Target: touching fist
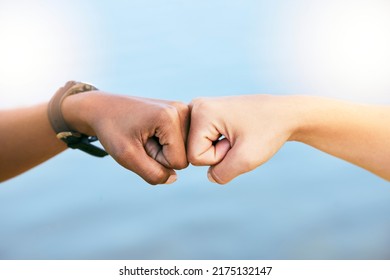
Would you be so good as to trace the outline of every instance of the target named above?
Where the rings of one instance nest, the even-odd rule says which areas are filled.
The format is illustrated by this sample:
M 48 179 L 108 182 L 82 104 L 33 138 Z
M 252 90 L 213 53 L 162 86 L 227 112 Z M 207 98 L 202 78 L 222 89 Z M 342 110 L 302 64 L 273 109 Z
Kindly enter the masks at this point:
M 166 184 L 174 182 L 177 178 L 174 169 L 182 169 L 188 166 L 185 147 L 188 130 L 189 118 L 189 108 L 184 103 L 136 97 L 112 95 L 98 91 L 92 91 L 81 94 L 67 97 L 63 104 L 63 113 L 69 125 L 76 130 L 88 135 L 97 136 L 106 150 L 119 164 L 141 176 L 144 180 L 151 184 Z
M 274 155 L 286 141 L 290 139 L 297 126 L 296 116 L 292 113 L 294 105 L 288 97 L 283 97 L 267 95 L 245 95 L 215 98 L 200 98 L 193 100 L 190 105 L 191 113 L 191 122 L 187 146 L 187 158 L 192 165 L 210 166 L 208 173 L 209 180 L 221 184 L 227 183 L 240 174 L 250 171 L 264 163 Z

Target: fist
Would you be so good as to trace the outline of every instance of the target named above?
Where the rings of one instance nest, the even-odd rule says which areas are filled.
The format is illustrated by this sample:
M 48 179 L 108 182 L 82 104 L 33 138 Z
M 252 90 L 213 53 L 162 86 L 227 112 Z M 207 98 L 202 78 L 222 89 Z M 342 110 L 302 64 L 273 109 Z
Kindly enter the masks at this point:
M 292 135 L 294 124 L 294 119 L 291 113 L 291 105 L 286 97 L 282 97 L 266 95 L 245 95 L 215 98 L 200 98 L 193 100 L 190 105 L 191 115 L 191 124 L 188 138 L 187 155 L 189 162 L 194 165 L 210 166 L 208 173 L 209 180 L 220 184 L 227 183 L 240 174 L 250 171 L 259 166 L 271 158 Z
M 63 105 L 64 116 L 68 118 L 68 122 L 73 122 L 73 126 L 79 131 L 88 135 L 96 135 L 105 149 L 119 164 L 141 176 L 144 180 L 153 185 L 173 182 L 177 179 L 175 169 L 182 169 L 188 166 L 185 149 L 189 123 L 189 109 L 187 105 L 177 102 L 135 97 L 112 95 L 97 91 L 93 91 L 66 98 Z M 65 109 L 69 107 L 78 113 L 73 116 Z

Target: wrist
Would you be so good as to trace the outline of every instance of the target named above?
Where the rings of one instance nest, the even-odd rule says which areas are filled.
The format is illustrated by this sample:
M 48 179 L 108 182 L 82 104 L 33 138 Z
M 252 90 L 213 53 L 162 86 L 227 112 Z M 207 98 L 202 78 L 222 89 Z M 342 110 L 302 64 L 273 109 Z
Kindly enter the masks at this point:
M 81 94 L 77 94 L 66 97 L 63 102 L 61 108 L 64 119 L 68 126 L 73 130 L 89 136 L 96 136 L 96 135 L 91 125 L 94 103 L 95 103 L 94 98 L 96 91 L 92 91 L 90 92 L 86 92 Z
M 312 96 L 293 96 L 295 115 L 297 125 L 292 135 L 290 140 L 300 142 L 311 145 L 320 138 L 328 137 L 330 135 L 336 130 L 345 113 L 343 109 L 344 103 L 327 98 Z
M 296 95 L 288 96 L 287 97 L 289 105 L 288 107 L 290 111 L 291 127 L 290 136 L 288 140 L 289 141 L 306 142 L 306 138 L 310 135 L 312 128 L 313 124 L 313 120 L 314 114 L 311 112 L 315 111 L 314 107 L 314 103 L 312 97 L 308 96 Z

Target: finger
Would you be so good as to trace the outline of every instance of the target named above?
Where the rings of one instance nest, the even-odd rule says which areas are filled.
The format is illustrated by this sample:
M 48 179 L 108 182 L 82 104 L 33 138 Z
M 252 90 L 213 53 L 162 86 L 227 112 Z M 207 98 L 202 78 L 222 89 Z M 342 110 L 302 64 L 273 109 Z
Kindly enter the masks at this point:
M 174 182 L 178 178 L 174 170 L 167 168 L 155 160 L 146 153 L 146 151 L 142 145 L 142 143 L 135 143 L 131 145 L 129 144 L 123 149 L 118 151 L 112 155 L 117 162 L 126 168 L 134 172 L 143 178 L 147 182 L 153 185 L 160 184 L 169 184 Z
M 189 105 L 183 103 L 178 101 L 177 101 L 158 100 L 159 103 L 164 103 L 170 106 L 171 106 L 175 107 L 179 116 L 180 123 L 181 127 L 182 136 L 185 144 L 187 140 L 187 139 L 190 121 L 190 112 Z
M 160 152 L 161 152 L 162 148 L 158 141 L 158 138 L 154 137 L 148 139 L 144 147 L 147 154 L 152 158 L 156 160 L 157 157 Z M 169 164 L 166 162 L 159 162 L 165 166 Z
M 161 163 L 167 163 L 166 167 L 177 169 L 182 169 L 188 166 L 188 163 L 186 155 L 185 144 L 183 140 L 182 129 L 179 116 L 177 110 L 172 107 L 168 107 L 172 109 L 167 110 L 167 114 L 160 118 L 160 123 L 161 124 L 157 125 L 155 136 L 159 139 L 159 143 L 162 147 L 162 152 L 157 155 L 156 159 Z
M 176 108 L 179 118 L 181 129 L 181 131 L 184 143 L 186 143 L 187 139 L 190 121 L 190 110 L 188 105 L 181 102 L 173 101 L 159 100 L 159 102 L 165 103 Z
M 173 105 L 177 108 L 179 115 L 180 122 L 181 126 L 181 130 L 184 143 L 185 147 L 187 141 L 189 128 L 190 124 L 190 111 L 188 105 L 178 102 Z
M 245 146 L 240 143 L 236 143 L 226 154 L 222 161 L 215 165 L 210 167 L 208 172 L 208 176 L 210 181 L 215 182 L 219 184 L 225 184 L 229 182 L 236 177 L 242 174 L 250 171 L 257 167 L 259 164 L 256 160 L 256 151 L 249 146 L 251 145 L 245 145 Z
M 179 115 L 182 132 L 184 143 L 186 143 L 187 139 L 190 122 L 190 110 L 189 105 L 183 103 L 178 101 L 172 101 L 160 99 L 155 99 L 142 97 L 133 97 L 134 99 L 143 100 L 141 101 L 147 100 L 152 103 L 158 104 L 159 105 L 162 103 L 172 106 L 176 108 Z
M 191 144 L 189 144 L 190 149 L 189 152 L 192 155 L 189 158 L 190 163 L 196 166 L 201 166 L 214 165 L 220 162 L 226 155 L 230 148 L 230 144 L 229 140 L 225 138 L 219 141 L 212 141 L 209 139 L 204 138 L 203 145 L 200 139 L 198 141 L 190 136 L 192 140 L 191 139 Z
M 189 134 L 187 144 L 187 156 L 190 163 L 197 166 L 212 165 L 216 164 L 222 160 L 230 148 L 230 144 L 228 139 L 223 139 L 218 141 L 222 133 L 210 122 L 208 118 L 203 116 L 201 111 L 200 115 L 196 110 L 192 110 L 191 115 L 191 121 Z
M 163 153 L 162 146 L 159 144 L 158 139 L 159 138 L 153 137 L 148 139 L 145 145 L 145 150 L 148 155 L 152 158 L 160 163 L 166 167 L 168 167 L 170 164 L 165 157 Z

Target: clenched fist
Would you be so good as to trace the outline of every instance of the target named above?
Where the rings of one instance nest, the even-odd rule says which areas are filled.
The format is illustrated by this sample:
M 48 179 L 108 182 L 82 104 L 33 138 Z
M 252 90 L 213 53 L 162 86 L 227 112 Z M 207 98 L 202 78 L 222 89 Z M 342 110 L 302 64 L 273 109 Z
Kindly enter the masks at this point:
M 177 102 L 135 97 L 113 95 L 97 91 L 93 91 L 71 96 L 65 99 L 62 110 L 64 117 L 71 128 L 88 135 L 97 136 L 106 150 L 119 164 L 141 176 L 144 180 L 151 184 L 173 183 L 177 178 L 174 169 L 182 169 L 188 166 L 185 147 L 187 137 L 189 120 L 189 109 L 187 105 Z
M 190 105 L 191 111 L 191 123 L 187 148 L 187 156 L 190 163 L 194 165 L 211 166 L 208 172 L 209 180 L 221 184 L 227 183 L 240 174 L 250 171 L 262 164 L 272 157 L 286 141 L 290 139 L 297 125 L 296 117 L 291 110 L 292 104 L 288 97 L 281 97 L 266 95 L 243 95 L 237 96 L 214 98 L 200 98 L 193 100 Z

